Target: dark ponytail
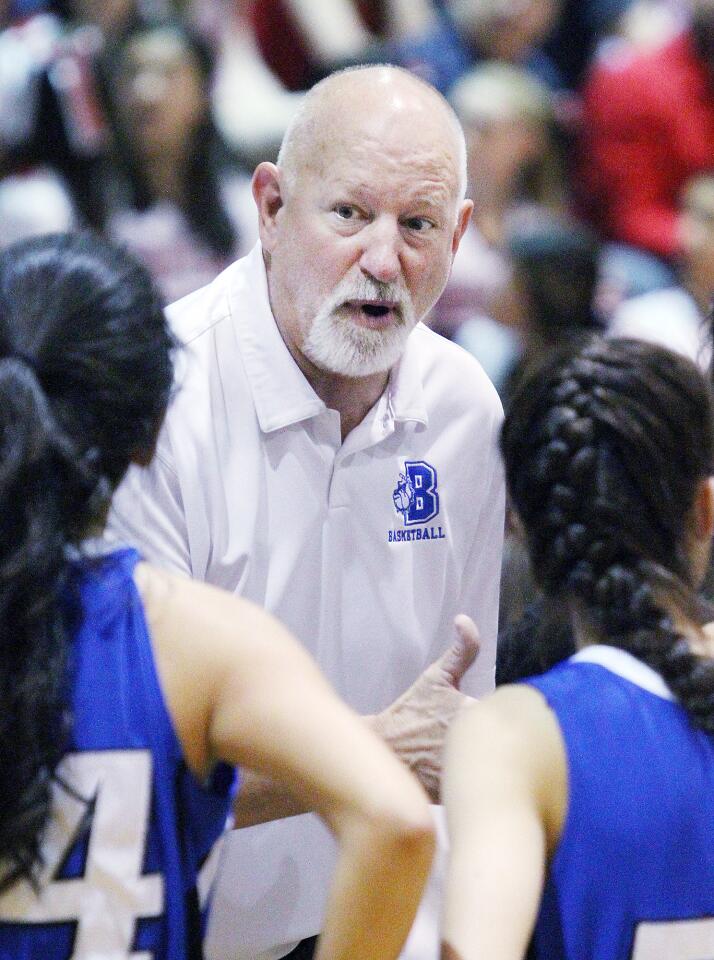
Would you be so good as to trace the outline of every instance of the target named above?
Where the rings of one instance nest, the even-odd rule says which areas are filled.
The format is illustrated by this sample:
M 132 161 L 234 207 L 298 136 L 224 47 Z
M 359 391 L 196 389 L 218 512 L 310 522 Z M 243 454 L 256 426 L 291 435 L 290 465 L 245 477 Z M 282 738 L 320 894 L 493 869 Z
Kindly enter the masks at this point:
M 546 594 L 564 599 L 594 638 L 627 649 L 659 672 L 698 726 L 714 732 L 714 660 L 695 654 L 675 625 L 674 615 L 696 626 L 702 622 L 687 544 L 687 526 L 700 481 L 712 473 L 714 450 L 711 395 L 706 380 L 692 363 L 666 350 L 637 341 L 593 342 L 572 357 L 556 360 L 522 386 L 512 401 L 503 429 L 501 442 L 511 497 L 525 527 L 534 573 Z
M 72 554 L 88 535 L 101 529 L 112 493 L 132 459 L 149 456 L 172 389 L 171 339 L 158 297 L 145 271 L 123 252 L 88 235 L 54 235 L 13 246 L 0 255 L 0 891 L 22 876 L 33 881 L 40 858 L 40 843 L 49 812 L 52 775 L 67 746 L 70 729 L 71 638 L 82 615 L 72 589 Z

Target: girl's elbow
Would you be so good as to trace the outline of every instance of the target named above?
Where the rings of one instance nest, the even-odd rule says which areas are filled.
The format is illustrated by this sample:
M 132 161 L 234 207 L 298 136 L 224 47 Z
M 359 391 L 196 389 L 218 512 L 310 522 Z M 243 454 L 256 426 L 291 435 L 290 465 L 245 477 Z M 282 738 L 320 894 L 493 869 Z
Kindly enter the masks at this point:
M 394 809 L 382 812 L 377 823 L 373 824 L 373 828 L 381 834 L 384 844 L 405 857 L 424 858 L 432 859 L 436 846 L 436 832 L 434 820 L 426 799 L 415 798 L 413 802 L 398 805 Z

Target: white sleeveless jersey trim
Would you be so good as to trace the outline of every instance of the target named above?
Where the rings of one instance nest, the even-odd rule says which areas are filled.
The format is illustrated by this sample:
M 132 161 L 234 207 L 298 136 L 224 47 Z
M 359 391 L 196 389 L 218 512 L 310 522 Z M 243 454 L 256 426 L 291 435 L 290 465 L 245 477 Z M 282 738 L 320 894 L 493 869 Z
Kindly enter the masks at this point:
M 570 658 L 570 662 L 585 662 L 598 664 L 647 691 L 666 700 L 675 701 L 675 697 L 662 678 L 657 672 L 628 652 L 619 648 L 607 645 L 591 645 L 580 650 Z

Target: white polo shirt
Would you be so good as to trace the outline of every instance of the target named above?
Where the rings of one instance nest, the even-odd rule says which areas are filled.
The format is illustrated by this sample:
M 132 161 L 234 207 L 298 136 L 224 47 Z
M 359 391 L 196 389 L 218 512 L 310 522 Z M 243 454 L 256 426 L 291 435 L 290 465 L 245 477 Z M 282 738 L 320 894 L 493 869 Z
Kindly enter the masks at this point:
M 418 324 L 382 397 L 342 443 L 338 413 L 325 407 L 293 360 L 271 315 L 262 253 L 258 246 L 210 284 L 168 308 L 173 328 L 186 347 L 177 366 L 180 389 L 171 406 L 152 466 L 132 469 L 115 497 L 109 528 L 120 540 L 136 544 L 148 560 L 241 594 L 271 611 L 300 638 L 340 694 L 360 713 L 375 713 L 392 703 L 453 640 L 453 615 L 464 611 L 473 617 L 481 632 L 481 651 L 462 688 L 476 696 L 493 689 L 505 488 L 496 440 L 503 412 L 497 394 L 476 361 L 463 350 Z M 230 834 L 214 900 L 208 942 L 210 956 L 224 958 L 254 955 L 264 947 L 288 943 L 318 931 L 333 850 L 315 816 L 303 816 Z M 429 952 L 417 953 L 419 960 L 438 955 L 434 916 L 430 917 Z

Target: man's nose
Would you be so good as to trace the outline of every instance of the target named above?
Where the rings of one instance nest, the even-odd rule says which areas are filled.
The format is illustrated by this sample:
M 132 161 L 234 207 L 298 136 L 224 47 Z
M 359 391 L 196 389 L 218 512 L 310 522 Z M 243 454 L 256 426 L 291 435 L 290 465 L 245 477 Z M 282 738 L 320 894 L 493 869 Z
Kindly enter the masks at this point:
M 402 239 L 398 224 L 386 219 L 382 221 L 378 220 L 369 225 L 363 233 L 363 248 L 360 260 L 360 267 L 363 272 L 380 282 L 387 283 L 395 282 L 399 277 L 401 273 L 400 250 Z

